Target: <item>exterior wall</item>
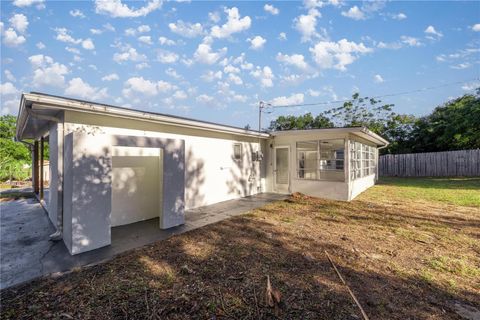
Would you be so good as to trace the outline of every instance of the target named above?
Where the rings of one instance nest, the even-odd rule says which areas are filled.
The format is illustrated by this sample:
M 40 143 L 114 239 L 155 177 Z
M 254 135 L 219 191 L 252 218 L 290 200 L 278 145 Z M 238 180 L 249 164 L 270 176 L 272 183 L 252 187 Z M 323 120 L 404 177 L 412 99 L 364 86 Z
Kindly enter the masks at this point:
M 274 147 L 287 146 L 290 148 L 289 166 L 289 177 L 290 181 L 289 190 L 290 193 L 297 192 L 312 196 L 347 201 L 352 200 L 359 194 L 375 184 L 376 178 L 375 174 L 351 181 L 350 180 L 350 164 L 349 139 L 353 139 L 369 145 L 375 145 L 366 140 L 348 133 L 307 133 L 303 132 L 299 133 L 291 132 L 292 134 L 276 136 L 267 142 L 266 155 L 267 191 L 272 192 L 276 192 L 274 182 L 275 178 L 273 170 L 274 166 Z M 326 139 L 346 139 L 344 160 L 345 170 L 345 181 L 311 180 L 297 178 L 296 162 L 297 160 L 296 147 L 296 143 L 300 141 L 306 141 L 323 140 Z M 378 151 L 376 155 L 378 159 Z
M 353 180 L 349 179 L 348 194 L 348 200 L 352 200 L 360 194 L 366 190 L 374 185 L 378 179 L 378 149 L 376 149 L 375 154 L 377 166 L 375 173 L 364 177 Z M 350 141 L 354 140 L 371 146 L 375 146 L 373 143 L 359 137 L 354 136 L 350 135 Z M 348 163 L 349 173 L 350 171 L 350 159 Z M 349 154 L 349 160 L 350 158 L 350 151 Z
M 349 199 L 347 200 L 352 200 L 361 193 L 374 185 L 376 180 L 376 175 L 374 174 L 372 175 L 366 176 L 355 180 L 351 182 L 350 181 L 350 186 Z
M 258 161 L 252 161 L 252 152 L 259 150 L 259 139 L 230 134 L 211 132 L 207 131 L 140 121 L 72 112 L 66 112 L 66 120 L 69 131 L 80 131 L 84 130 L 95 131 L 99 134 L 136 136 L 143 137 L 158 137 L 185 140 L 185 210 L 254 194 L 263 191 L 261 181 L 266 177 Z M 233 143 L 242 143 L 242 161 L 233 160 Z
M 267 179 L 269 182 L 269 191 L 275 192 L 274 177 L 274 147 L 287 146 L 290 148 L 289 166 L 289 174 L 290 184 L 289 193 L 298 192 L 312 196 L 340 200 L 349 200 L 348 191 L 348 183 L 346 179 L 345 182 L 321 180 L 309 180 L 297 178 L 297 172 L 296 163 L 297 159 L 296 150 L 296 143 L 299 141 L 310 141 L 328 139 L 348 139 L 348 134 L 344 134 L 326 133 L 322 134 L 316 133 L 298 133 L 292 132 L 288 135 L 279 135 L 270 140 L 271 147 L 268 148 Z M 347 165 L 346 158 L 345 165 Z
M 160 228 L 166 229 L 184 223 L 184 210 L 236 198 L 255 194 L 262 191 L 262 169 L 259 162 L 252 160 L 252 153 L 260 148 L 258 139 L 220 133 L 216 133 L 139 121 L 71 112 L 65 112 L 65 158 L 63 220 L 63 232 L 64 242 L 72 255 L 109 245 L 111 240 L 110 232 L 111 226 L 133 222 L 156 216 L 160 217 Z M 112 211 L 123 207 L 128 209 L 127 199 L 122 199 L 112 194 L 112 180 L 118 174 L 143 170 L 141 160 L 122 164 L 123 168 L 118 171 L 112 161 L 123 161 L 115 158 L 115 150 L 134 147 L 139 153 L 147 153 L 154 149 L 161 150 L 163 167 L 152 174 L 146 185 L 150 185 L 149 196 L 162 200 L 147 204 L 149 210 L 146 214 L 138 202 L 135 215 L 119 217 Z M 242 160 L 234 159 L 233 150 L 234 143 L 240 143 L 242 147 Z M 154 188 L 156 176 L 159 185 L 158 189 Z M 127 185 L 132 186 L 133 182 L 131 178 Z M 153 209 L 157 206 L 157 214 Z M 139 216 L 139 212 L 145 213 Z
M 161 149 L 157 148 L 123 147 L 113 147 L 112 164 L 112 196 L 111 225 L 112 227 L 150 219 L 159 217 L 161 214 L 162 199 L 163 169 L 163 162 Z
M 62 184 L 63 174 L 63 145 L 64 141 L 63 132 L 63 122 L 51 123 L 49 129 L 49 170 L 50 180 L 49 185 L 48 214 L 49 218 L 54 226 L 58 226 L 58 217 L 57 213 L 60 212 L 63 206 Z M 64 117 L 60 114 L 60 118 Z

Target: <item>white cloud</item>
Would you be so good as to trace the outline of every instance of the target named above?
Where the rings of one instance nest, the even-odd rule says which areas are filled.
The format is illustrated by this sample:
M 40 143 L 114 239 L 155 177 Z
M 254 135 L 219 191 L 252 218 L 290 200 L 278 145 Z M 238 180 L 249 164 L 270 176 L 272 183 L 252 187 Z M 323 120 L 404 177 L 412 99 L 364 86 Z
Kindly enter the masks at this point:
M 162 4 L 162 0 L 153 0 L 149 1 L 146 5 L 137 9 L 128 7 L 125 3 L 124 5 L 121 0 L 95 0 L 95 9 L 96 13 L 108 15 L 112 17 L 129 18 L 146 16 L 153 11 L 159 9 Z
M 228 65 L 224 67 L 224 72 L 227 73 L 240 73 L 240 69 L 232 65 Z
M 182 90 L 177 90 L 172 96 L 173 99 L 178 100 L 183 100 L 188 98 L 188 95 Z
M 124 48 L 123 48 L 121 53 L 115 53 L 113 56 L 113 60 L 118 63 L 120 63 L 124 61 L 142 61 L 146 59 L 146 55 L 138 53 L 136 49 L 131 47 L 126 47 Z
M 397 20 L 402 20 L 407 19 L 407 15 L 403 13 L 399 13 L 397 14 L 393 14 L 392 13 L 391 18 Z
M 73 10 L 71 10 L 70 9 L 69 14 L 74 17 L 85 18 L 85 16 L 81 10 L 77 9 Z
M 278 37 L 279 40 L 283 41 L 287 40 L 287 37 L 285 32 L 280 32 L 279 36 Z
M 70 80 L 65 90 L 65 95 L 71 96 L 75 96 L 79 97 L 83 99 L 95 100 L 99 100 L 108 97 L 107 88 L 100 89 L 92 86 L 85 82 L 81 78 L 77 77 Z
M 92 34 L 97 35 L 102 34 L 103 32 L 103 31 L 99 29 L 91 28 L 90 31 Z
M 373 77 L 373 81 L 376 83 L 383 83 L 384 81 L 383 77 L 381 75 L 377 74 Z
M 261 68 L 257 66 L 255 70 L 254 70 L 249 73 L 255 78 L 259 80 L 262 87 L 273 87 L 273 83 L 274 75 L 270 67 L 266 66 L 265 67 Z
M 16 87 L 10 82 L 7 82 L 0 84 L 0 94 L 2 103 L 1 104 L 1 114 L 16 114 L 18 109 L 19 103 L 20 102 L 18 98 L 20 93 Z
M 65 80 L 65 75 L 69 72 L 68 68 L 64 65 L 54 61 L 51 57 L 40 54 L 39 55 L 35 55 L 28 58 L 34 70 L 32 84 L 33 87 L 50 86 L 60 87 L 64 86 Z
M 262 49 L 267 40 L 260 36 L 255 36 L 255 37 L 251 39 L 248 39 L 246 40 L 250 42 L 250 48 L 254 50 L 258 50 Z
M 215 38 L 229 38 L 232 34 L 240 32 L 249 29 L 251 25 L 251 18 L 248 16 L 241 18 L 237 7 L 233 7 L 231 8 L 226 8 L 224 13 L 227 13 L 227 22 L 221 26 L 216 25 L 211 28 L 211 36 Z
M 79 55 L 80 53 L 80 51 L 76 48 L 71 47 L 67 46 L 66 48 L 65 46 L 65 50 L 71 53 Z
M 209 70 L 209 71 L 201 76 L 201 78 L 207 82 L 211 82 L 213 81 L 222 79 L 223 74 L 222 71 L 218 71 L 216 72 Z
M 89 38 L 88 39 L 82 40 L 82 47 L 87 50 L 94 50 L 95 48 L 93 41 Z
M 148 68 L 150 68 L 150 65 L 146 62 L 141 62 L 143 63 L 139 63 L 135 65 L 135 68 L 138 70 L 142 70 Z
M 150 32 L 151 30 L 150 26 L 148 25 L 140 25 L 137 29 L 139 33 L 143 33 Z
M 139 41 L 146 44 L 151 45 L 153 44 L 151 37 L 152 36 L 141 36 L 138 38 L 138 42 Z
M 401 42 L 408 45 L 408 46 L 417 47 L 422 45 L 421 41 L 417 38 L 409 36 L 401 36 Z
M 443 34 L 435 29 L 432 25 L 429 25 L 424 31 L 426 35 L 427 38 L 431 40 L 437 40 L 444 36 L 443 35 Z
M 160 45 L 172 46 L 176 44 L 177 43 L 173 40 L 167 38 L 163 36 L 162 36 L 158 38 Z
M 225 47 L 216 52 L 212 50 L 211 45 L 206 43 L 203 43 L 199 44 L 194 54 L 194 59 L 199 62 L 201 63 L 208 64 L 213 64 L 226 54 L 227 50 L 227 48 Z
M 317 18 L 320 18 L 321 16 L 320 12 L 317 9 L 313 8 L 309 10 L 307 15 L 301 15 L 294 19 L 294 28 L 302 35 L 301 40 L 303 42 L 309 41 L 316 37 L 320 37 L 316 30 Z
M 19 92 L 18 91 L 14 85 L 10 82 L 7 82 L 0 84 L 0 95 L 4 96 L 11 95 L 15 95 Z
M 213 103 L 214 101 L 214 97 L 204 94 L 202 94 L 198 96 L 197 95 L 196 100 L 197 102 L 208 105 Z
M 477 90 L 475 89 L 480 88 L 480 81 L 472 81 L 474 82 L 465 83 L 462 87 L 461 86 L 462 90 L 468 91 Z
M 362 43 L 351 42 L 343 38 L 342 40 L 335 42 L 322 41 L 317 43 L 314 47 L 309 49 L 313 56 L 314 60 L 319 67 L 323 69 L 327 69 L 334 68 L 342 71 L 346 71 L 346 66 L 352 63 L 357 59 L 359 55 L 368 53 L 373 51 L 372 49 L 367 47 Z
M 21 7 L 28 7 L 32 5 L 36 4 L 39 9 L 44 7 L 44 0 L 14 0 L 13 3 L 14 6 Z
M 124 88 L 122 91 L 123 95 L 128 98 L 131 97 L 135 93 L 139 93 L 146 96 L 154 96 L 161 92 L 165 92 L 174 89 L 174 86 L 167 82 L 163 81 L 154 82 L 154 81 L 147 80 L 142 77 L 132 77 L 127 80 L 124 84 Z
M 10 23 L 12 27 L 20 33 L 22 34 L 26 32 L 27 29 L 29 24 L 28 20 L 26 16 L 22 14 L 14 14 L 9 20 Z
M 364 12 L 356 5 L 352 7 L 347 11 L 342 11 L 342 13 L 341 14 L 346 17 L 356 20 L 363 20 L 366 18 Z
M 204 34 L 203 26 L 199 23 L 194 23 L 184 22 L 181 20 L 179 20 L 175 23 L 169 23 L 169 27 L 170 31 L 184 37 L 190 38 L 194 38 L 198 36 L 200 36 Z
M 168 64 L 175 63 L 177 60 L 178 62 L 179 57 L 176 53 L 169 51 L 161 49 L 157 51 L 157 60 L 161 63 Z
M 66 28 L 55 28 L 54 30 L 57 34 L 56 39 L 60 41 L 74 44 L 78 44 L 82 42 L 82 39 L 76 39 L 71 36 Z
M 471 28 L 472 30 L 476 32 L 480 32 L 480 23 L 476 24 L 474 24 Z
M 279 9 L 270 4 L 265 4 L 264 6 L 264 10 L 269 13 L 273 15 L 278 15 L 279 13 Z
M 271 100 L 270 103 L 274 106 L 292 105 L 296 104 L 300 104 L 304 102 L 304 94 L 302 93 L 296 93 L 298 94 L 293 94 L 288 97 L 284 96 L 277 97 Z
M 44 43 L 42 42 L 38 42 L 36 45 L 37 48 L 41 50 L 45 49 L 46 47 Z
M 208 14 L 210 22 L 211 20 L 214 23 L 218 23 L 221 19 L 219 12 L 215 11 L 216 12 L 209 12 Z
M 284 63 L 288 65 L 292 65 L 301 70 L 305 70 L 308 69 L 308 65 L 305 61 L 304 56 L 300 54 L 295 54 L 288 56 L 290 55 L 285 54 L 285 55 L 280 52 L 276 55 L 276 60 L 280 62 Z
M 307 92 L 310 96 L 315 97 L 317 97 L 321 95 L 321 92 L 316 90 L 310 89 L 308 90 L 307 91 Z
M 110 73 L 112 74 L 109 74 L 101 78 L 102 81 L 110 81 L 119 80 L 119 78 L 118 74 L 114 73 Z
M 18 35 L 14 29 L 13 28 L 9 28 L 3 32 L 2 33 L 3 39 L 3 43 L 8 46 L 11 47 L 16 47 L 26 42 L 26 38 L 22 35 Z
M 229 82 L 237 85 L 241 85 L 243 84 L 243 80 L 237 75 L 233 73 L 229 73 L 227 79 Z
M 463 63 L 458 63 L 460 64 L 450 66 L 450 68 L 458 70 L 461 70 L 466 69 L 471 67 L 471 64 L 469 62 L 465 62 Z
M 178 74 L 176 70 L 172 68 L 167 68 L 169 69 L 165 70 L 165 74 L 167 74 L 167 75 L 172 77 L 178 80 L 183 78 L 182 77 L 182 76 Z
M 13 74 L 12 74 L 10 70 L 6 69 L 4 71 L 5 76 L 9 81 L 14 82 L 16 81 L 16 79 Z

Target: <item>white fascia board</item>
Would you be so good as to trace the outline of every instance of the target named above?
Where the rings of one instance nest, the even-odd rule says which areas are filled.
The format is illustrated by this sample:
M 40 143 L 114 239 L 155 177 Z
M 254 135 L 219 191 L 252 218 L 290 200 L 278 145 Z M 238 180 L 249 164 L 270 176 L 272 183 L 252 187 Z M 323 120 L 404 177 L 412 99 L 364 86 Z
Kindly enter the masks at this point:
M 322 129 L 300 130 L 292 130 L 271 132 L 272 136 L 302 135 L 306 135 L 318 133 L 318 134 L 325 133 L 348 133 L 357 134 L 368 140 L 373 142 L 381 146 L 385 146 L 389 144 L 389 142 L 377 134 L 371 131 L 364 127 L 349 127 L 351 128 L 345 127 L 347 128 L 326 128 Z
M 130 110 L 117 107 L 74 100 L 32 93 L 24 93 L 25 100 L 31 101 L 36 106 L 34 108 L 67 110 L 100 114 L 119 117 L 153 122 L 211 131 L 240 135 L 265 139 L 270 137 L 268 133 L 263 133 L 226 126 L 198 121 L 173 117 L 136 110 L 132 109 Z

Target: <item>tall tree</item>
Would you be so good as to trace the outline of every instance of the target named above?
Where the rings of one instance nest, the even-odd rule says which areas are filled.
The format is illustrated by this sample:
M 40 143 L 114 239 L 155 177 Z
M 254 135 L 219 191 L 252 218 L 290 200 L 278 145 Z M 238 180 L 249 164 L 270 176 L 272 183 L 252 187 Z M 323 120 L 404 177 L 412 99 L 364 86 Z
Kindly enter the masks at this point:
M 311 113 L 307 113 L 299 116 L 288 115 L 290 116 L 280 116 L 275 120 L 270 123 L 269 129 L 273 131 L 292 130 L 302 130 L 311 129 L 326 128 L 330 128 L 334 126 L 333 122 L 327 117 L 321 114 L 315 117 L 313 117 Z

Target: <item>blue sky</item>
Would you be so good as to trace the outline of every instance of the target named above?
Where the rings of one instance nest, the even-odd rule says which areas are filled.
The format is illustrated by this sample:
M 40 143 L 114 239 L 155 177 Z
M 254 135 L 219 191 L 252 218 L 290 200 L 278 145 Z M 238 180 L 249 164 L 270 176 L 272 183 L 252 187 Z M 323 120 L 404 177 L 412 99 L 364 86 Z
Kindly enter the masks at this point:
M 480 85 L 480 2 L 374 1 L 355 2 L 342 0 L 293 2 L 281 1 L 220 2 L 216 1 L 184 2 L 153 0 L 145 1 L 64 1 L 16 0 L 12 2 L 1 1 L 1 89 L 2 113 L 17 114 L 20 92 L 37 91 L 240 126 L 249 124 L 256 129 L 258 118 L 257 108 L 259 99 L 279 105 L 329 101 L 349 98 L 354 91 L 366 97 L 420 89 L 454 82 L 469 81 L 418 93 L 392 97 L 383 101 L 396 104 L 396 112 L 420 115 L 428 113 L 440 103 L 473 90 Z M 319 113 L 329 107 L 323 106 L 279 108 L 267 115 L 263 127 L 272 119 L 282 114 Z

